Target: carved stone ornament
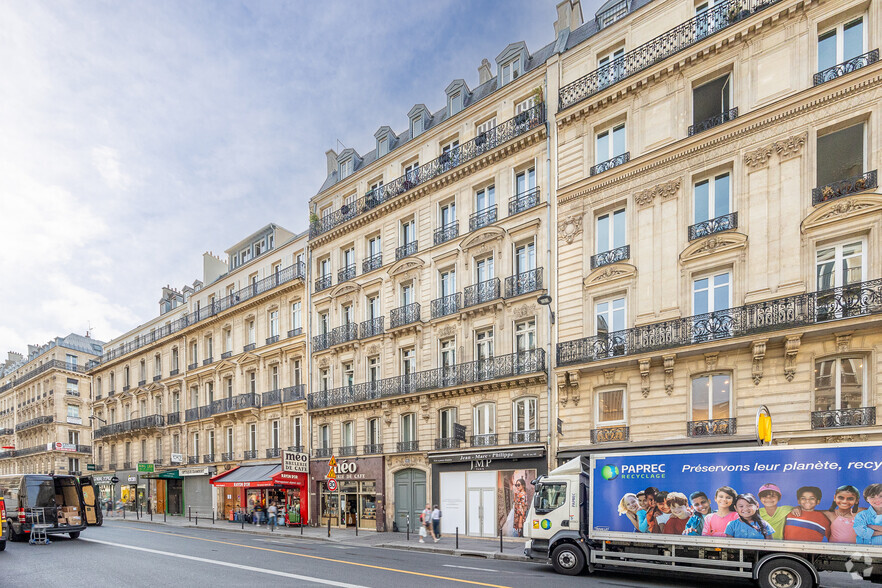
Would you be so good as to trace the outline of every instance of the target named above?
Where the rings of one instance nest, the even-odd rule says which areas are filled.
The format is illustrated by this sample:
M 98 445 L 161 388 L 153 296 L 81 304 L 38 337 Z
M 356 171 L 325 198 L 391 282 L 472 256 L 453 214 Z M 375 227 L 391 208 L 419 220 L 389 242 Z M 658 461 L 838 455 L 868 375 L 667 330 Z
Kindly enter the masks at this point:
M 780 158 L 785 159 L 798 155 L 806 143 L 808 135 L 806 131 L 800 134 L 795 135 L 781 141 L 776 142 L 772 145 Z
M 675 359 L 676 355 L 674 354 L 663 356 L 665 376 L 665 391 L 668 396 L 672 396 L 674 385 L 674 378 L 673 376 Z
M 516 318 L 523 318 L 529 316 L 534 316 L 536 312 L 536 306 L 533 304 L 526 304 L 518 307 L 515 307 L 512 311 L 513 316 Z
M 795 378 L 796 364 L 796 359 L 801 340 L 801 335 L 792 335 L 786 337 L 785 346 L 785 354 L 784 375 L 788 382 L 790 382 Z
M 766 350 L 767 339 L 754 341 L 752 344 L 753 359 L 752 366 L 752 377 L 755 385 L 759 385 L 760 382 L 763 376 L 763 362 Z
M 579 377 L 577 372 L 565 372 L 557 374 L 558 382 L 558 390 L 561 405 L 565 407 L 571 397 L 574 405 L 578 406 L 579 400 Z
M 384 401 L 381 405 L 384 421 L 387 426 L 392 424 L 392 411 L 390 405 L 388 401 Z
M 456 327 L 452 325 L 446 325 L 439 330 L 438 334 L 439 338 L 446 338 L 454 336 L 456 333 Z
M 429 420 L 431 415 L 429 411 L 430 405 L 428 396 L 424 395 L 420 397 L 420 408 L 422 411 L 422 416 L 425 421 Z
M 718 362 L 719 354 L 717 353 L 708 353 L 704 355 L 706 366 L 706 371 L 712 371 L 716 370 L 717 362 Z
M 379 354 L 380 350 L 380 346 L 375 343 L 370 345 L 367 349 L 367 353 L 370 357 L 371 356 Z
M 750 168 L 757 169 L 767 164 L 774 149 L 770 146 L 764 146 L 744 154 L 744 164 Z
M 612 385 L 614 381 L 615 375 L 615 368 L 603 369 L 606 385 Z
M 837 201 L 831 204 L 825 214 L 817 220 L 826 220 L 837 216 L 841 216 L 860 211 L 866 208 L 871 208 L 873 204 L 866 202 L 857 202 L 851 199 Z
M 638 206 L 646 206 L 651 205 L 656 196 L 660 196 L 663 200 L 676 196 L 682 181 L 678 178 L 654 186 L 651 188 L 636 192 L 634 196 L 635 202 Z
M 621 279 L 624 279 L 636 276 L 637 272 L 636 266 L 626 263 L 619 262 L 608 265 L 599 267 L 591 272 L 588 276 L 583 279 L 583 287 L 588 288 L 595 285 Z
M 571 244 L 577 236 L 581 234 L 582 230 L 583 213 L 576 213 L 558 222 L 558 233 L 559 239 L 565 241 L 567 244 Z
M 852 334 L 850 331 L 846 333 L 840 333 L 836 334 L 836 344 L 838 353 L 845 353 L 850 351 L 850 346 Z
M 329 359 L 326 355 L 326 357 L 322 357 L 320 361 L 319 362 L 319 367 L 324 368 L 328 367 L 329 363 Z
M 824 438 L 824 442 L 830 444 L 837 444 L 861 442 L 867 441 L 869 439 L 868 435 L 864 434 L 858 435 L 848 435 L 828 436 Z
M 644 398 L 648 397 L 650 390 L 649 378 L 650 372 L 650 359 L 639 360 L 639 368 L 641 376 L 641 392 Z

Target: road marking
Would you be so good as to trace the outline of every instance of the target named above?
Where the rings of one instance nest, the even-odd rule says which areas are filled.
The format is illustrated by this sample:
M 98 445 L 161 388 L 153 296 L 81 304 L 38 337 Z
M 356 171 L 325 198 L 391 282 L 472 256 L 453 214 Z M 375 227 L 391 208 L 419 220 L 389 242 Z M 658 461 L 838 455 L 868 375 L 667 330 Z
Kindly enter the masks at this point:
M 465 566 L 454 565 L 450 564 L 443 564 L 442 568 L 443 567 L 459 568 L 460 569 L 474 570 L 486 572 L 495 572 L 498 570 Z
M 404 574 L 449 581 L 492 588 L 510 588 L 505 586 L 476 581 L 461 579 L 399 569 L 335 559 L 314 555 L 296 553 L 264 547 L 249 545 L 198 537 L 191 537 L 179 534 L 143 529 L 133 528 L 133 530 L 149 533 L 168 535 L 186 539 L 215 543 L 288 555 L 305 558 L 374 569 Z
M 112 547 L 116 547 L 172 557 L 216 565 L 224 566 L 248 571 L 261 573 L 293 579 L 334 586 L 341 588 L 368 588 L 359 585 L 340 582 L 313 577 L 289 573 L 222 561 L 162 551 L 141 547 L 93 539 L 84 538 L 83 541 L 107 545 Z

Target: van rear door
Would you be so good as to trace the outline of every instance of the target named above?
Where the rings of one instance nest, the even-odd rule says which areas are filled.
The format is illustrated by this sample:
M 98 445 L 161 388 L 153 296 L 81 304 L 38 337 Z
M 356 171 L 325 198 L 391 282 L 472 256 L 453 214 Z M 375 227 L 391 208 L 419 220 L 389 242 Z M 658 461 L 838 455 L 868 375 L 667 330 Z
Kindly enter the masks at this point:
M 54 526 L 57 524 L 56 511 L 56 492 L 53 478 L 49 476 L 33 476 L 27 475 L 25 479 L 27 501 L 27 505 L 20 505 L 27 510 L 30 510 L 31 520 L 26 522 L 33 523 L 37 522 L 40 516 L 43 522 Z M 42 510 L 42 515 L 38 514 Z
M 99 518 L 101 515 L 101 510 L 97 504 L 97 492 L 91 477 L 82 477 L 78 479 L 81 487 L 83 497 L 85 521 L 88 525 L 95 525 L 99 524 Z

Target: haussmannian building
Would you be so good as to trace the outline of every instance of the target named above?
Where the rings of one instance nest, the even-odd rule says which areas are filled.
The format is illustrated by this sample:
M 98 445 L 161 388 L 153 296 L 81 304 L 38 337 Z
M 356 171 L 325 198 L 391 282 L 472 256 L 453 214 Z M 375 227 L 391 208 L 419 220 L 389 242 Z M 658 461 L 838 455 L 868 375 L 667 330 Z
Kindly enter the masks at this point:
M 91 379 L 86 370 L 86 364 L 101 355 L 103 343 L 86 335 L 72 333 L 65 337 L 57 337 L 45 345 L 30 345 L 27 356 L 10 352 L 7 361 L 0 366 L 0 446 L 5 447 L 0 453 L 0 474 L 21 473 L 78 475 L 86 470 L 86 466 L 92 459 L 90 408 L 92 394 Z

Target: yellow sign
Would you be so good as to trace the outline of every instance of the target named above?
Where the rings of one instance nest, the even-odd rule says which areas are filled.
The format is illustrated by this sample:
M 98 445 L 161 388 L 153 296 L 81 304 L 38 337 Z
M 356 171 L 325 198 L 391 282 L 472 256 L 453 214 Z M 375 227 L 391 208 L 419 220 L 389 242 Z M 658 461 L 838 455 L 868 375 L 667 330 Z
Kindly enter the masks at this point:
M 336 479 L 336 460 L 334 456 L 332 456 L 329 461 L 329 472 L 327 475 L 327 479 Z
M 771 445 L 772 441 L 772 418 L 769 410 L 764 404 L 757 410 L 756 421 L 756 433 L 758 445 Z

